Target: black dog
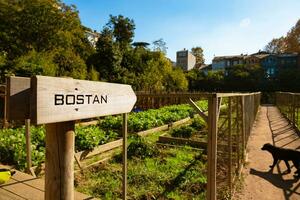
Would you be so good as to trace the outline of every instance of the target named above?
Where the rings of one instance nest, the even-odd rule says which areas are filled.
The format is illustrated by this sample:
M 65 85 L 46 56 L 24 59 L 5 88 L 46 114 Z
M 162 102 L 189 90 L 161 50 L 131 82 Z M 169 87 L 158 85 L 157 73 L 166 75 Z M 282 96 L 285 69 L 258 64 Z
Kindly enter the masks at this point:
M 291 149 L 276 147 L 269 143 L 267 143 L 260 149 L 265 150 L 271 153 L 273 157 L 273 165 L 269 166 L 272 170 L 278 161 L 279 160 L 284 160 L 285 163 L 288 169 L 287 172 L 290 173 L 291 171 L 290 166 L 288 162 L 289 161 L 291 160 L 296 168 L 297 170 L 295 173 L 298 178 L 300 177 L 300 152 L 295 150 Z

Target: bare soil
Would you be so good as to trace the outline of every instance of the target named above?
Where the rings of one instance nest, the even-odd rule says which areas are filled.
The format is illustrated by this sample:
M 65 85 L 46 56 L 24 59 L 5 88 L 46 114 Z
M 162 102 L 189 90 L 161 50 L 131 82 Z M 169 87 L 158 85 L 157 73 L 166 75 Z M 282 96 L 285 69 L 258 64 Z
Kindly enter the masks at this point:
M 271 172 L 269 167 L 273 161 L 271 154 L 265 151 L 261 151 L 261 147 L 266 143 L 270 143 L 280 147 L 296 149 L 300 150 L 300 138 L 284 117 L 282 116 L 277 108 L 273 106 L 262 106 L 258 114 L 256 122 L 250 137 L 247 150 L 248 154 L 247 162 L 243 172 L 242 190 L 235 195 L 234 199 L 245 200 L 300 200 L 300 179 L 294 178 L 293 175 L 296 170 L 291 161 L 289 165 L 293 168 L 291 174 L 286 174 L 287 167 L 283 161 L 280 161 Z

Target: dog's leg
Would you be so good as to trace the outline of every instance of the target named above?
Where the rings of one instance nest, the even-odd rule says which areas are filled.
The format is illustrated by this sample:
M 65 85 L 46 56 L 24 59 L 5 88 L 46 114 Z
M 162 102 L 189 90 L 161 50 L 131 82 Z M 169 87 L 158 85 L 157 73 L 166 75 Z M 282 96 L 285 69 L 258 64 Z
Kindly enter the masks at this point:
M 287 168 L 287 173 L 290 173 L 291 171 L 290 166 L 287 160 L 284 160 L 285 163 L 288 169 Z
M 270 166 L 271 169 L 273 169 L 277 163 L 278 162 L 278 158 L 274 157 L 273 158 L 273 165 Z
M 292 160 L 292 161 L 294 165 L 297 170 L 296 169 L 295 174 L 299 174 L 300 172 L 300 161 L 296 160 Z

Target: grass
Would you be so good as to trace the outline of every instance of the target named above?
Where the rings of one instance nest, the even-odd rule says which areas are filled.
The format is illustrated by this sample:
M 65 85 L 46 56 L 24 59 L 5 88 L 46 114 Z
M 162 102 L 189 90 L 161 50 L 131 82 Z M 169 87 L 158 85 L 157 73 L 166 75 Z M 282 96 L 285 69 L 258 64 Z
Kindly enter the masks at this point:
M 158 136 L 158 134 L 154 134 L 147 142 L 151 141 L 152 145 L 159 151 L 159 155 L 152 157 L 148 157 L 141 159 L 134 157 L 128 160 L 128 198 L 131 199 L 199 199 L 205 199 L 206 177 L 206 156 L 202 155 L 202 151 L 196 151 L 189 147 L 179 147 L 175 148 L 171 147 L 158 147 L 154 144 L 155 140 Z M 85 170 L 83 174 L 77 174 L 75 179 L 76 189 L 81 192 L 103 199 L 121 199 L 122 187 L 121 183 L 122 179 L 122 164 L 120 163 L 120 159 L 113 159 L 110 162 Z

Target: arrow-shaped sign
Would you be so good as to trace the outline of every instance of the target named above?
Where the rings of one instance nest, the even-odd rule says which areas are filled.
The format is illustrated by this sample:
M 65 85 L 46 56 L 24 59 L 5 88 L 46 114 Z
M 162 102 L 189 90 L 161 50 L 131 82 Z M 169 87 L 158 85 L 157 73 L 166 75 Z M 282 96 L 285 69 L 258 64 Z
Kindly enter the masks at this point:
M 31 103 L 30 108 L 31 120 L 36 124 L 43 124 L 67 121 L 111 115 L 126 113 L 131 111 L 136 101 L 136 96 L 130 85 L 120 84 L 101 82 L 81 80 L 66 78 L 62 78 L 42 76 L 36 76 L 31 78 Z

